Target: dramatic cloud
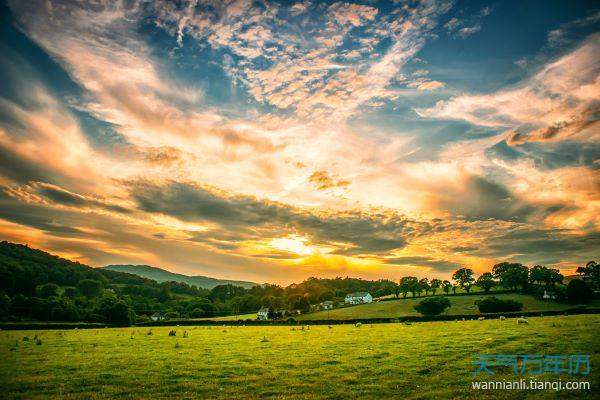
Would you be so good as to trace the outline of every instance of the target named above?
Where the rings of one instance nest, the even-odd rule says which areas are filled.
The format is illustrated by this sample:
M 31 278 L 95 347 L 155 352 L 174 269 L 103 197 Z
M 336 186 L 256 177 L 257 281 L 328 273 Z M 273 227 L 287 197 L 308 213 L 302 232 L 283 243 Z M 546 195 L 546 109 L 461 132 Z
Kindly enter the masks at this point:
M 452 269 L 467 265 L 481 272 L 499 260 L 544 263 L 569 271 L 595 254 L 600 227 L 599 120 L 600 66 L 596 11 L 573 13 L 551 26 L 526 15 L 537 35 L 550 41 L 534 54 L 507 30 L 501 30 L 515 49 L 507 54 L 477 40 L 501 27 L 504 7 L 471 9 L 453 1 L 431 0 L 408 2 L 195 0 L 191 1 L 8 1 L 0 72 L 5 79 L 0 85 L 0 237 L 40 247 L 95 266 L 119 262 L 153 264 L 182 272 L 229 278 L 286 283 L 312 276 L 347 275 L 396 279 L 404 274 L 449 276 Z M 464 51 L 482 58 L 465 60 Z

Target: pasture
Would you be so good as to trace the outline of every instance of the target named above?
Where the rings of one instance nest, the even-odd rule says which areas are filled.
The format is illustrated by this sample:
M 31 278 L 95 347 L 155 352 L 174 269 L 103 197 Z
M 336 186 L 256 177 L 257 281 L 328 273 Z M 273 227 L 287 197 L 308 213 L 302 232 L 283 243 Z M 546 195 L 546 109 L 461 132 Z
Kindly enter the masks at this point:
M 383 301 L 353 306 L 338 308 L 327 311 L 321 311 L 300 315 L 294 318 L 301 320 L 318 320 L 335 319 L 342 320 L 346 319 L 389 318 L 394 318 L 404 316 L 421 315 L 413 308 L 425 297 L 417 298 L 409 298 L 403 299 Z M 511 293 L 509 294 L 495 294 L 494 296 L 501 299 L 511 299 L 523 303 L 523 311 L 538 311 L 563 310 L 574 306 L 566 304 L 550 301 L 543 301 L 529 295 Z M 453 315 L 474 314 L 479 314 L 475 301 L 482 299 L 491 295 L 448 296 L 452 306 L 446 310 L 444 314 Z
M 600 360 L 600 315 L 567 316 L 529 318 L 529 324 L 518 324 L 515 319 L 500 320 L 436 322 L 401 324 L 313 326 L 308 329 L 286 326 L 230 327 L 226 326 L 131 328 L 115 328 L 79 330 L 0 331 L 0 399 L 34 399 L 165 398 L 288 399 L 323 398 L 403 399 L 492 398 L 502 399 L 515 398 L 558 399 L 583 397 L 583 392 L 525 391 L 476 391 L 472 389 L 474 355 L 479 354 L 591 354 L 592 373 L 589 377 L 593 393 L 587 393 L 589 399 L 598 394 L 598 367 Z M 512 372 L 503 371 L 493 376 L 494 380 L 516 380 Z M 558 375 L 541 375 L 538 379 L 558 380 Z M 40 341 L 39 346 L 33 339 L 36 334 Z M 172 328 L 177 336 L 167 335 Z M 560 375 L 564 381 L 570 376 Z

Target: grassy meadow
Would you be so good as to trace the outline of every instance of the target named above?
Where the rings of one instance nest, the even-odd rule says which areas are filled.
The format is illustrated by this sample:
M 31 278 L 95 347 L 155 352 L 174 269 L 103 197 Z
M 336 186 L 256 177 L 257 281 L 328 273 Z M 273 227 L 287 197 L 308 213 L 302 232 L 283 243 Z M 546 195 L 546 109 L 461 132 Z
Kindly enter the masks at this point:
M 308 330 L 287 326 L 227 327 L 170 327 L 150 328 L 116 328 L 81 330 L 0 331 L 0 399 L 12 399 L 185 398 L 272 398 L 283 399 L 328 398 L 336 399 L 357 398 L 441 399 L 454 398 L 529 398 L 556 399 L 584 397 L 582 392 L 526 391 L 476 391 L 470 388 L 472 379 L 515 380 L 515 376 L 506 370 L 491 377 L 473 378 L 471 362 L 476 354 L 590 354 L 592 369 L 590 379 L 593 393 L 587 393 L 589 399 L 598 394 L 598 375 L 595 370 L 600 364 L 600 315 L 578 315 L 529 318 L 529 324 L 518 324 L 515 319 L 397 324 L 313 326 Z M 569 375 L 542 375 L 536 379 L 569 380 Z M 167 336 L 170 329 L 176 329 L 176 337 Z M 41 345 L 35 345 L 34 335 L 41 339 Z M 579 375 L 570 380 L 583 380 Z M 189 337 L 182 337 L 185 329 Z
M 301 320 L 318 320 L 335 319 L 342 320 L 346 319 L 371 318 L 391 318 L 405 316 L 420 315 L 414 308 L 423 298 L 408 298 L 404 299 L 391 300 L 333 309 L 328 311 L 321 311 L 300 315 L 294 318 Z M 523 311 L 538 311 L 563 310 L 574 306 L 572 305 L 550 301 L 540 300 L 530 295 L 512 293 L 508 294 L 495 294 L 496 297 L 502 299 L 512 299 L 523 303 Z M 470 295 L 468 296 L 447 296 L 452 305 L 446 310 L 444 314 L 452 315 L 471 314 L 479 314 L 475 301 L 482 299 L 491 295 Z

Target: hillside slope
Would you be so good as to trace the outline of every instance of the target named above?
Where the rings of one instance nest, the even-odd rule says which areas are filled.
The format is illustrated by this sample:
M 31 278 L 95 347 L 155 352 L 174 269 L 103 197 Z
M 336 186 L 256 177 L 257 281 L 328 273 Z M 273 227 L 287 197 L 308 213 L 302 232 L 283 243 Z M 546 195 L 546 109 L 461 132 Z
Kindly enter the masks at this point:
M 175 273 L 159 268 L 146 265 L 107 265 L 101 269 L 133 274 L 159 282 L 165 282 L 172 281 L 185 283 L 189 285 L 194 285 L 201 288 L 210 289 L 214 288 L 215 286 L 229 284 L 246 288 L 250 288 L 257 285 L 256 283 L 245 281 L 225 280 L 202 276 L 191 276 Z
M 294 318 L 301 320 L 336 319 L 341 320 L 367 318 L 394 318 L 404 316 L 420 315 L 414 308 L 423 298 L 408 298 L 404 299 L 369 303 L 361 305 L 339 308 L 328 311 L 321 311 L 300 315 Z M 538 311 L 542 312 L 552 310 L 560 310 L 567 309 L 574 306 L 567 304 L 559 303 L 552 301 L 545 301 L 539 300 L 530 295 L 512 293 L 510 294 L 496 294 L 495 296 L 502 299 L 511 299 L 523 303 L 523 311 Z M 451 307 L 443 314 L 479 314 L 475 301 L 483 299 L 487 295 L 472 295 L 468 296 L 452 296 L 448 297 L 451 303 Z

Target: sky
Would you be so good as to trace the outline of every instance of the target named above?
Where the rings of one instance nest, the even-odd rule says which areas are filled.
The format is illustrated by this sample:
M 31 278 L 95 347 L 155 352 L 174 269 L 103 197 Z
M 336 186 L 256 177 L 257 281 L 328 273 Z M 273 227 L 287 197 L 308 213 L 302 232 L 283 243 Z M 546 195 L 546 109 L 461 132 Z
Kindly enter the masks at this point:
M 358 1 L 107 1 L 10 1 L 0 4 L 0 239 L 23 243 L 96 267 L 114 263 L 148 264 L 184 274 L 287 284 L 309 278 L 342 276 L 396 279 L 406 275 L 448 278 L 456 268 L 469 267 L 479 274 L 502 260 L 558 268 L 566 274 L 600 254 L 600 8 L 596 1 Z

